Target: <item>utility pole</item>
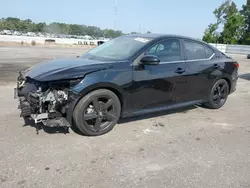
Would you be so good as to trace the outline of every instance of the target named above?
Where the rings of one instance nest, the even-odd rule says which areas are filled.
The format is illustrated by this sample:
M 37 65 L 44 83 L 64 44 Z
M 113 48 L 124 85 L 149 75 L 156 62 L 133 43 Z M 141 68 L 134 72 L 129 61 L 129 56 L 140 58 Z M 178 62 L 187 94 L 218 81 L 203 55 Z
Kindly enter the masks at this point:
M 116 26 L 117 22 L 116 24 L 117 14 L 118 4 L 118 0 L 116 0 L 115 5 L 114 19 L 114 29 L 116 32 Z

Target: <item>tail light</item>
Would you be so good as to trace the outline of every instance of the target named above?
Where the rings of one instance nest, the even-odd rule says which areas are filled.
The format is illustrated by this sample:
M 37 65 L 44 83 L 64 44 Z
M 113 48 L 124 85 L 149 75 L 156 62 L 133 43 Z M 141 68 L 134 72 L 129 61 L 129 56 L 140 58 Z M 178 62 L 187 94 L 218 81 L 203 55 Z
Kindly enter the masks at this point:
M 238 70 L 239 67 L 239 63 L 237 62 L 235 62 L 234 65 Z

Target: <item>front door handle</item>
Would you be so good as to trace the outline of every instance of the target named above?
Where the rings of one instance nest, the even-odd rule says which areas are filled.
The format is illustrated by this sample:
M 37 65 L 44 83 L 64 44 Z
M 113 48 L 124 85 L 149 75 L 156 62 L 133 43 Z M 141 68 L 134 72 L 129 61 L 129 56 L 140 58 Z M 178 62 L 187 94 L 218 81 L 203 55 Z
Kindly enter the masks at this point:
M 178 69 L 174 72 L 180 74 L 181 74 L 185 72 L 185 70 L 181 68 L 176 68 Z

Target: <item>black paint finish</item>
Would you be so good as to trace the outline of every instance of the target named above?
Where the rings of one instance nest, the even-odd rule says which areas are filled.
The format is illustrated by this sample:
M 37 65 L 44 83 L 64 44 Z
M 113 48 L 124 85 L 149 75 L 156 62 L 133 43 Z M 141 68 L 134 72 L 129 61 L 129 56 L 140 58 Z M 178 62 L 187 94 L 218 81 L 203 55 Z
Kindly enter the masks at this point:
M 206 59 L 186 60 L 186 53 L 184 49 L 182 40 L 188 37 L 168 35 L 144 34 L 142 35 L 132 35 L 135 37 L 147 38 L 151 40 L 128 58 L 122 60 L 116 61 L 104 58 L 103 60 L 93 60 L 88 55 L 73 59 L 55 60 L 37 65 L 26 72 L 26 76 L 41 82 L 48 82 L 60 80 L 70 80 L 80 78 L 82 81 L 70 88 L 75 92 L 80 94 L 76 100 L 95 89 L 104 88 L 109 89 L 117 94 L 122 104 L 122 116 L 136 115 L 137 114 L 178 107 L 194 104 L 198 102 L 205 101 L 211 88 L 216 80 L 223 78 L 228 81 L 231 93 L 236 89 L 236 84 L 238 76 L 238 71 L 234 60 L 228 57 L 213 47 L 203 42 L 188 38 L 190 40 L 201 44 L 208 47 L 213 51 L 213 55 Z M 141 63 L 140 61 L 145 55 L 145 51 L 150 47 L 162 40 L 171 38 L 178 39 L 181 43 L 181 59 L 178 61 L 153 63 Z M 70 107 L 70 111 L 73 111 L 75 103 Z M 99 47 L 106 45 L 102 43 Z M 153 60 L 157 62 L 157 58 Z

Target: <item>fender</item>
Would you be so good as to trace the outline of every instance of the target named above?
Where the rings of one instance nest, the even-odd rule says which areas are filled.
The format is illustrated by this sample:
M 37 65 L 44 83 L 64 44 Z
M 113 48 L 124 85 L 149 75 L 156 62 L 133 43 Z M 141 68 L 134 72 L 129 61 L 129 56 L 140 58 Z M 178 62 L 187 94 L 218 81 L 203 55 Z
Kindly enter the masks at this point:
M 86 84 L 84 88 L 82 90 L 78 91 L 81 96 L 84 96 L 94 90 L 102 88 L 106 88 L 111 90 L 114 91 L 118 92 L 120 96 L 124 95 L 121 93 L 123 93 L 123 89 L 117 85 L 113 83 L 107 82 L 99 82 L 95 83 L 90 83 Z
M 132 77 L 132 73 L 131 69 L 124 69 L 116 70 L 118 69 L 113 70 L 109 69 L 110 70 L 99 71 L 98 74 L 96 72 L 88 74 L 83 78 L 81 82 L 71 88 L 71 89 L 73 93 L 77 93 L 77 96 L 74 96 L 74 101 L 71 102 L 67 111 L 68 116 L 67 119 L 71 124 L 74 109 L 80 99 L 92 91 L 96 90 L 97 89 L 108 89 L 112 91 L 117 95 L 121 102 L 122 108 L 122 115 L 129 108 L 130 102 L 127 101 L 131 101 L 131 96 L 128 91 L 131 86 Z M 102 82 L 99 81 L 102 80 Z
M 211 90 L 213 86 L 217 81 L 221 79 L 225 79 L 228 83 L 229 84 L 230 92 L 231 92 L 232 79 L 230 75 L 227 73 L 222 72 L 222 74 L 217 74 L 217 75 L 214 74 L 215 77 L 216 75 L 216 80 L 215 78 L 214 80 L 210 87 L 209 88 L 209 92 Z
M 128 81 L 121 78 L 122 77 L 117 78 L 117 75 L 109 72 L 104 72 L 104 70 L 101 74 L 101 72 L 98 72 L 98 74 L 92 73 L 85 76 L 81 82 L 76 85 L 72 88 L 73 91 L 78 93 L 82 96 L 84 96 L 90 92 L 96 89 L 103 88 L 109 88 L 112 90 L 116 91 L 121 95 L 123 95 L 124 91 L 124 90 L 121 85 L 126 84 L 129 80 Z M 102 80 L 102 82 L 99 81 Z

